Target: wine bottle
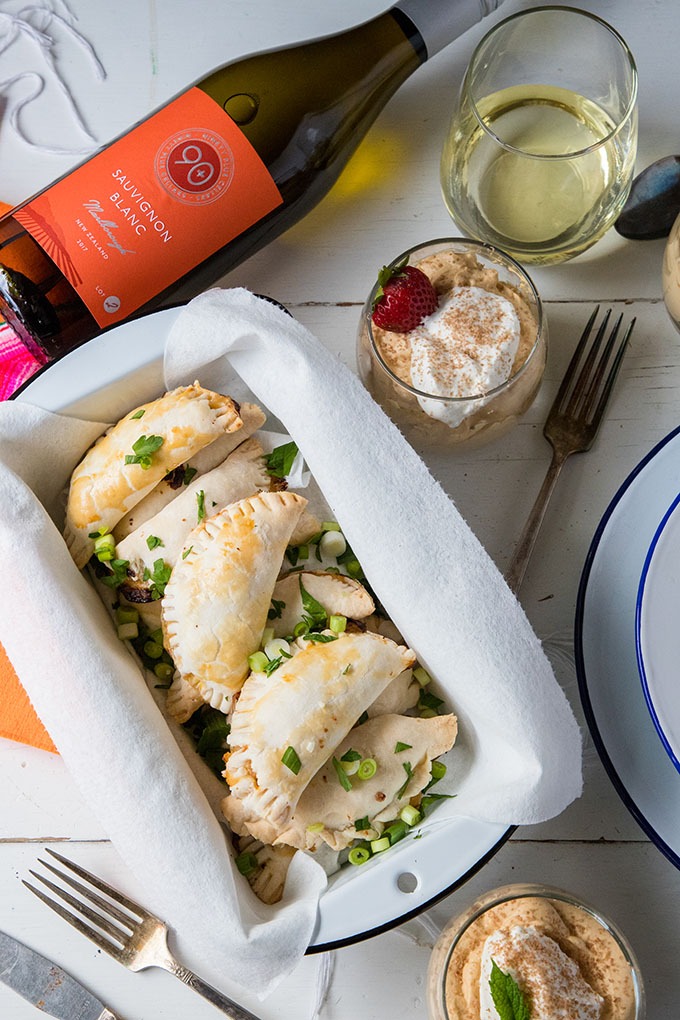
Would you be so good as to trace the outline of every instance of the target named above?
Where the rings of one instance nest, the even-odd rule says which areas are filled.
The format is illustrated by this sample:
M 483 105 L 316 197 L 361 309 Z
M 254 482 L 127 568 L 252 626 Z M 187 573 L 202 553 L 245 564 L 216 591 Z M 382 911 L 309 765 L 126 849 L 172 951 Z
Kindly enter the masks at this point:
M 357 27 L 326 37 L 248 56 L 226 65 L 198 81 L 60 179 L 0 219 L 0 310 L 29 351 L 43 363 L 61 356 L 109 326 L 164 304 L 188 300 L 303 217 L 327 193 L 376 116 L 395 91 L 424 61 L 498 5 L 501 0 L 399 0 L 392 8 Z

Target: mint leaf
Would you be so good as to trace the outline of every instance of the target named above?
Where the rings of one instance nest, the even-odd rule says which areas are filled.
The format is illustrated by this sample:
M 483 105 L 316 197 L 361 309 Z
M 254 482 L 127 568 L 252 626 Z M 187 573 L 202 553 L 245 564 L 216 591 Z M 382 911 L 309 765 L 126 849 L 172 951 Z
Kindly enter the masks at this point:
M 265 458 L 266 471 L 269 475 L 277 477 L 284 478 L 289 475 L 298 452 L 298 448 L 296 443 L 292 441 L 275 448 Z
M 513 977 L 509 974 L 503 972 L 492 958 L 492 967 L 489 982 L 489 986 L 493 1002 L 501 1020 L 531 1020 L 531 1014 L 529 1002 Z

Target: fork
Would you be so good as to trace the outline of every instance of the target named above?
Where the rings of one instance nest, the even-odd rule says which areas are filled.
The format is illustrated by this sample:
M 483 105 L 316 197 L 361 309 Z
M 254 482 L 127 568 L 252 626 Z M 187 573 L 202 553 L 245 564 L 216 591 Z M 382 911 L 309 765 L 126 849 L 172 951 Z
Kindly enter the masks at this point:
M 31 869 L 29 873 L 95 926 L 90 925 L 27 881 L 23 880 L 23 884 L 57 913 L 120 963 L 135 972 L 155 965 L 163 968 L 179 978 L 233 1020 L 259 1020 L 256 1016 L 221 993 L 174 959 L 167 946 L 168 927 L 163 921 L 80 866 L 49 848 L 47 853 L 94 888 L 90 889 L 66 873 L 44 860 L 38 862 L 77 892 L 87 903 L 82 902 L 66 890 Z M 112 903 L 98 894 L 103 893 Z
M 564 463 L 571 454 L 589 450 L 597 434 L 636 319 L 631 320 L 617 346 L 617 340 L 623 317 L 621 313 L 607 336 L 611 310 L 607 311 L 589 347 L 588 342 L 600 308 L 599 304 L 591 314 L 567 369 L 545 423 L 543 433 L 553 448 L 552 459 L 545 478 L 506 571 L 506 582 L 515 594 L 519 591 L 547 506 Z

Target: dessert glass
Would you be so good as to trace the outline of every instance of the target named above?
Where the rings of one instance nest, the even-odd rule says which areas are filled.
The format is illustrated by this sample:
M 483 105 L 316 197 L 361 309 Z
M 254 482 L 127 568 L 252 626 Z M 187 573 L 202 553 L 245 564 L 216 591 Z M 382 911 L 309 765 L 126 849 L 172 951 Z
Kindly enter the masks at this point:
M 610 981 L 620 982 L 605 1015 L 613 1020 L 644 1020 L 645 1014 L 644 986 L 638 963 L 626 938 L 618 928 L 598 911 L 570 893 L 551 887 L 534 884 L 513 884 L 492 890 L 481 897 L 465 912 L 453 918 L 442 931 L 433 949 L 428 969 L 427 984 L 428 1017 L 432 1020 L 459 1020 L 466 1017 L 455 1006 L 457 958 L 456 954 L 461 953 L 474 935 L 475 925 L 482 925 L 486 913 L 493 908 L 521 905 L 530 898 L 560 906 L 592 929 L 593 939 L 607 947 L 618 972 L 616 976 L 610 974 Z M 596 971 L 604 961 L 598 959 L 593 961 Z M 579 943 L 580 938 L 572 938 L 575 945 Z
M 393 259 L 390 265 L 397 265 L 405 259 L 409 265 L 417 265 L 430 255 L 474 256 L 482 269 L 496 271 L 500 282 L 510 285 L 521 296 L 535 323 L 535 331 L 527 356 L 506 381 L 483 391 L 464 396 L 439 396 L 420 390 L 399 376 L 383 354 L 371 317 L 378 284 L 374 285 L 361 313 L 357 344 L 357 359 L 359 375 L 367 389 L 414 446 L 436 447 L 478 446 L 499 437 L 509 430 L 532 403 L 542 379 L 546 362 L 547 328 L 539 295 L 527 273 L 512 257 L 488 244 L 465 238 L 441 238 L 413 247 Z M 440 419 L 448 416 L 456 420 L 463 414 L 460 424 L 452 425 Z

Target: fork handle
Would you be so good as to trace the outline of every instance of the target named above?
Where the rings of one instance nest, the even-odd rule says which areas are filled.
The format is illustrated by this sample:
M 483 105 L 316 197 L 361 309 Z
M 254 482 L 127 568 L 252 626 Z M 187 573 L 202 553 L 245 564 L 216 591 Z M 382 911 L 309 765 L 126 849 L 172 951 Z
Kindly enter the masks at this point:
M 215 1006 L 231 1020 L 262 1020 L 252 1013 L 220 992 L 194 973 L 174 960 L 170 960 L 166 965 L 166 969 Z
M 554 449 L 550 465 L 521 535 L 516 546 L 505 575 L 506 582 L 515 595 L 517 594 L 523 581 L 529 560 L 551 496 L 563 465 L 569 455 Z

